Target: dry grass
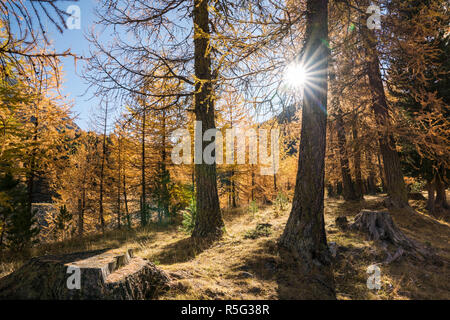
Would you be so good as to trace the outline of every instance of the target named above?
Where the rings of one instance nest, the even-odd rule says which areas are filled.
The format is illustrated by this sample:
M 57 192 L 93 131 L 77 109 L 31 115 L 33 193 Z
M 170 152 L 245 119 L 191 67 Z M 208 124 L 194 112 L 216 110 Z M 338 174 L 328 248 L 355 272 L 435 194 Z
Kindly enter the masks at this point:
M 310 280 L 301 277 L 294 263 L 279 253 L 277 242 L 287 220 L 289 209 L 282 212 L 269 207 L 260 210 L 253 216 L 245 210 L 236 210 L 225 213 L 226 233 L 222 240 L 212 243 L 195 243 L 175 226 L 167 227 L 150 226 L 146 229 L 110 232 L 103 236 L 93 236 L 46 246 L 34 251 L 33 256 L 48 253 L 60 253 L 107 248 L 133 248 L 139 256 L 150 260 L 169 273 L 172 279 L 172 289 L 160 298 L 165 299 L 310 299 L 327 297 L 321 292 L 315 291 Z M 450 225 L 426 215 L 422 212 L 423 203 L 416 201 L 412 204 L 419 210 L 414 214 L 405 210 L 391 211 L 394 220 L 408 236 L 436 249 L 436 253 L 442 258 L 443 263 L 439 266 L 403 258 L 388 265 L 380 265 L 381 271 L 382 288 L 377 291 L 367 289 L 366 283 L 367 277 L 366 270 L 369 265 L 384 261 L 384 252 L 371 242 L 365 240 L 363 235 L 351 232 L 343 232 L 335 226 L 335 217 L 345 215 L 351 221 L 362 208 L 381 209 L 381 196 L 368 196 L 365 201 L 357 203 L 346 203 L 341 200 L 327 199 L 325 210 L 326 226 L 329 242 L 337 242 L 338 253 L 334 263 L 334 273 L 338 299 L 449 299 L 450 288 L 448 282 L 450 275 L 449 265 L 450 255 L 450 246 L 449 241 Z M 269 223 L 273 226 L 267 236 L 251 239 L 245 236 L 260 223 Z M 0 264 L 0 275 L 9 273 L 21 264 L 20 259 Z
M 368 290 L 366 286 L 367 275 L 366 270 L 369 265 L 384 261 L 386 253 L 370 241 L 366 241 L 363 235 L 351 232 L 343 232 L 334 225 L 334 219 L 338 216 L 346 216 L 351 221 L 356 214 L 362 209 L 383 209 L 380 197 L 366 196 L 366 200 L 359 203 L 347 203 L 341 200 L 328 201 L 326 207 L 326 227 L 328 235 L 328 241 L 335 242 L 341 248 L 335 260 L 334 270 L 338 299 L 450 299 L 450 286 L 448 282 L 450 275 L 449 263 L 450 259 L 450 246 L 449 242 L 450 230 L 450 225 L 425 214 L 418 207 L 425 205 L 420 201 L 411 202 L 412 206 L 417 210 L 415 214 L 408 210 L 390 210 L 394 221 L 407 236 L 420 242 L 425 245 L 435 249 L 435 252 L 442 260 L 440 265 L 434 265 L 431 261 L 421 262 L 408 257 L 404 257 L 388 265 L 380 264 L 382 288 L 378 291 Z

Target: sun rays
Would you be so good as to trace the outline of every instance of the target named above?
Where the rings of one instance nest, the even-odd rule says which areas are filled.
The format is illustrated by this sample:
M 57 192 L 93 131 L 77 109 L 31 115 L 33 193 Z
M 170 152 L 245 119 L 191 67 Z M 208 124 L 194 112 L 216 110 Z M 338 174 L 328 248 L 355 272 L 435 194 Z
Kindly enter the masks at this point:
M 295 63 L 290 63 L 292 64 L 288 65 L 285 71 L 284 78 L 284 80 L 290 88 L 300 88 L 304 87 L 306 80 L 307 82 L 308 75 L 307 71 L 305 69 L 302 65 Z
M 324 57 L 325 50 L 321 47 L 313 52 L 307 49 L 303 54 L 301 59 L 295 59 L 287 65 L 283 71 L 283 82 L 286 89 L 292 93 L 301 95 L 302 97 L 305 93 L 313 94 L 318 92 L 323 93 L 326 89 L 326 77 L 328 65 L 326 57 Z

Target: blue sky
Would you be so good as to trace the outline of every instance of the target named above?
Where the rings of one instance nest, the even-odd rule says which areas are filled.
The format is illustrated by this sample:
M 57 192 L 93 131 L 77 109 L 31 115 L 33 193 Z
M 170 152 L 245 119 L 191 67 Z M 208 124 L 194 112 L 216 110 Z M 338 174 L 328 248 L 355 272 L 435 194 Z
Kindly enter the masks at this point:
M 83 73 L 84 62 L 79 60 L 75 67 L 74 58 L 62 58 L 62 64 L 64 75 L 64 82 L 62 85 L 62 93 L 67 96 L 68 101 L 73 101 L 73 113 L 77 115 L 76 123 L 83 129 L 89 129 L 89 118 L 92 112 L 98 105 L 100 99 L 92 98 L 92 92 L 84 93 L 90 86 L 79 76 Z M 68 1 L 61 1 L 59 5 L 60 9 L 66 9 L 71 5 L 78 5 L 81 10 L 81 29 L 65 30 L 63 34 L 59 33 L 50 21 L 46 21 L 47 33 L 57 51 L 62 52 L 68 49 L 74 54 L 85 57 L 89 56 L 89 43 L 84 36 L 92 27 L 95 20 L 95 6 L 97 1 L 93 0 L 81 0 L 75 3 Z

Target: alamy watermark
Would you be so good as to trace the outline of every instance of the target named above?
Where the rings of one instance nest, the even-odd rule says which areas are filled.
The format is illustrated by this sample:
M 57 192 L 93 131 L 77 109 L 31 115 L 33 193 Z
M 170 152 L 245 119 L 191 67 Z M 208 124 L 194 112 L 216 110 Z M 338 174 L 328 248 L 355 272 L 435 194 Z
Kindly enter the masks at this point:
M 75 289 L 80 290 L 81 288 L 81 270 L 79 267 L 75 266 L 68 266 L 66 273 L 71 275 L 67 278 L 66 285 L 69 290 L 73 290 Z
M 73 30 L 75 29 L 77 30 L 81 29 L 81 10 L 79 6 L 77 5 L 71 5 L 66 9 L 66 13 L 71 16 L 69 16 L 66 21 L 66 25 L 69 30 Z
M 377 29 L 377 30 L 381 29 L 381 11 L 380 6 L 372 4 L 367 8 L 366 13 L 371 14 L 368 18 L 367 21 L 367 26 L 369 30 Z
M 367 268 L 366 273 L 370 275 L 367 279 L 366 284 L 368 289 L 371 290 L 377 290 L 381 289 L 381 276 L 380 278 L 381 272 L 379 266 L 375 265 L 371 265 Z
M 260 164 L 260 171 L 261 175 L 273 175 L 277 173 L 279 168 L 279 128 L 274 128 L 270 130 L 270 154 L 268 151 L 268 136 L 269 130 L 265 129 L 259 129 L 258 132 L 254 129 L 250 129 L 230 128 L 225 130 L 225 163 L 224 160 L 224 138 L 222 132 L 218 129 L 209 129 L 202 133 L 202 121 L 196 121 L 194 133 L 194 163 L 197 164 L 245 164 L 248 158 L 248 164 Z M 189 130 L 180 128 L 174 131 L 171 137 L 172 141 L 178 141 L 172 150 L 171 159 L 174 164 L 192 164 L 191 136 Z M 203 148 L 203 142 L 208 142 L 210 143 Z M 247 145 L 249 150 L 248 157 L 246 153 Z
M 70 30 L 77 30 L 81 29 L 81 8 L 77 5 L 71 5 L 67 7 L 66 12 L 69 16 L 66 21 L 67 28 Z M 381 29 L 381 10 L 379 5 L 372 4 L 367 8 L 366 13 L 371 14 L 367 20 L 367 26 L 370 30 L 377 29 L 377 30 Z

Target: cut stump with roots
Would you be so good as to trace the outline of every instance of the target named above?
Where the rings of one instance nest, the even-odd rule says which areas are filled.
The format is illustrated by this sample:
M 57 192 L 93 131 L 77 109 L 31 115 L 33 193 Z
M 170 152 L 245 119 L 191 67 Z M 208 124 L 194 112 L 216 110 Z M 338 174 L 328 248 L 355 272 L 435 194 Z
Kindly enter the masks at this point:
M 353 224 L 351 224 L 350 229 L 359 231 L 368 234 L 369 238 L 374 241 L 379 242 L 385 250 L 388 256 L 384 263 L 390 263 L 404 255 L 409 255 L 422 261 L 426 259 L 438 260 L 436 255 L 416 241 L 409 238 L 395 225 L 389 212 L 383 211 L 375 211 L 363 210 L 356 216 Z M 396 249 L 392 255 L 387 248 L 388 244 L 393 245 Z
M 160 293 L 169 289 L 170 278 L 164 272 L 148 261 L 134 256 L 132 250 L 130 249 L 123 254 L 104 250 L 58 255 L 52 255 L 33 258 L 26 263 L 19 269 L 0 280 L 0 299 L 22 299 L 81 300 L 129 300 L 154 299 Z

